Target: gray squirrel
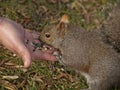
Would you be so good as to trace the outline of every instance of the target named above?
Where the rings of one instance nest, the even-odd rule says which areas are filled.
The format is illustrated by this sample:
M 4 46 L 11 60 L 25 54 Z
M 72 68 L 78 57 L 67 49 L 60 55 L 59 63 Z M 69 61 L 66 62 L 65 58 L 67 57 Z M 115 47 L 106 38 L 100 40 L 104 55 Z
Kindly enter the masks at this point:
M 120 56 L 117 52 L 113 47 L 113 46 L 103 41 L 104 36 L 97 30 L 89 31 L 85 30 L 78 26 L 70 25 L 69 22 L 68 17 L 67 15 L 63 15 L 60 21 L 57 25 L 53 24 L 50 25 L 45 27 L 41 33 L 40 36 L 41 40 L 54 47 L 60 50 L 55 52 L 56 55 L 59 60 L 59 62 L 66 66 L 71 68 L 82 74 L 86 79 L 88 86 L 88 88 L 84 90 L 108 90 L 112 85 L 116 85 L 120 86 Z M 107 34 L 106 32 L 103 33 Z

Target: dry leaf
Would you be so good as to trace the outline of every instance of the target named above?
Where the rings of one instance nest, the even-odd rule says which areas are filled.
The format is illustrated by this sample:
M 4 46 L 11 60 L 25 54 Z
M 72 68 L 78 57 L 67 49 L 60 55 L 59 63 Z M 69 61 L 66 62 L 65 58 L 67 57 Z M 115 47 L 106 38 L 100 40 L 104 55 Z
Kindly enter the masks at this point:
M 46 90 L 47 86 L 47 85 L 48 84 L 44 83 L 41 88 L 41 90 Z
M 57 77 L 56 75 L 56 79 L 66 78 L 67 79 L 71 82 L 75 82 L 74 81 L 71 75 L 68 75 L 70 74 L 60 72 L 60 73 Z
M 5 88 L 8 90 L 17 90 L 17 89 L 16 85 L 13 84 L 5 80 L 0 80 L 0 84 Z
M 5 60 L 0 60 L 0 66 L 2 66 L 5 62 Z
M 7 79 L 11 80 L 18 79 L 20 77 L 18 76 L 2 76 L 2 79 Z
M 16 64 L 15 63 L 7 62 L 6 61 L 5 65 L 10 66 L 15 66 Z
M 34 81 L 37 81 L 43 83 L 45 82 L 42 80 L 43 76 L 39 76 L 35 75 L 33 78 Z
M 22 87 L 25 85 L 26 81 L 27 80 L 24 80 L 16 86 L 19 87 L 17 88 Z

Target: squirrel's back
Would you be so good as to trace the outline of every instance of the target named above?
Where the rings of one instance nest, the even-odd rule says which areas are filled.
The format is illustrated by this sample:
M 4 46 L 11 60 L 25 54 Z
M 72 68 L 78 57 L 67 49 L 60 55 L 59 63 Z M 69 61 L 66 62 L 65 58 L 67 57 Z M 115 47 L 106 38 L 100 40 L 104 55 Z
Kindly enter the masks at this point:
M 102 35 L 96 31 L 92 31 L 92 32 L 80 29 L 81 28 L 74 28 L 74 26 L 71 26 L 68 30 L 67 34 L 64 39 L 61 45 L 60 44 L 61 51 L 63 51 L 61 62 L 67 66 L 68 66 L 77 70 L 78 71 L 82 72 L 80 73 L 86 73 L 90 78 L 88 79 L 87 77 L 88 83 L 94 82 L 95 83 L 97 79 L 98 81 L 98 87 L 94 84 L 90 87 L 96 86 L 91 90 L 107 90 L 104 88 L 106 88 L 116 83 L 120 82 L 120 58 L 118 53 L 114 50 L 112 46 L 107 44 L 108 43 L 104 43 L 102 39 Z M 98 89 L 99 88 L 101 89 Z

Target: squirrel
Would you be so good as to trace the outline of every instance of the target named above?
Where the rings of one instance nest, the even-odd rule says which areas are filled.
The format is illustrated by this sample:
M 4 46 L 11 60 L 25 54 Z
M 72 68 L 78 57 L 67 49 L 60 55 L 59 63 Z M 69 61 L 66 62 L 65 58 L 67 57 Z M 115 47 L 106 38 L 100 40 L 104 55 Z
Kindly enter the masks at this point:
M 96 30 L 90 31 L 85 30 L 78 26 L 72 25 L 70 25 L 69 20 L 67 14 L 63 15 L 60 21 L 57 25 L 53 24 L 46 26 L 40 34 L 40 37 L 42 41 L 60 50 L 55 52 L 57 53 L 55 53 L 59 60 L 59 62 L 66 66 L 71 68 L 82 74 L 86 79 L 88 86 L 88 88 L 84 90 L 106 90 L 111 87 L 111 86 L 120 84 L 120 58 L 119 54 L 113 47 L 113 46 L 103 41 L 103 35 Z

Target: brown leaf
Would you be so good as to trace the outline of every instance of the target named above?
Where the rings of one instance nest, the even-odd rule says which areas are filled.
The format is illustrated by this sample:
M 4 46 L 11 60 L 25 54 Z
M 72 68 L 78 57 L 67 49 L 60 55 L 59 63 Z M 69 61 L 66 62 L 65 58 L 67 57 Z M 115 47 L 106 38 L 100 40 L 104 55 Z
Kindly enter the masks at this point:
M 26 80 L 23 80 L 23 81 L 17 84 L 18 89 L 19 88 L 25 86 Z
M 46 90 L 47 86 L 47 85 L 48 84 L 44 83 L 41 88 L 41 90 Z
M 5 62 L 5 60 L 0 60 L 0 66 L 2 66 Z
M 1 67 L 0 66 L 0 70 L 5 70 L 7 68 Z
M 15 85 L 11 83 L 6 80 L 0 80 L 0 84 L 5 88 L 8 90 L 17 90 L 17 89 L 16 85 Z
M 70 74 L 60 72 L 60 73 L 57 77 L 56 75 L 56 79 L 66 78 L 67 79 L 71 82 L 75 82 L 74 81 L 71 75 L 68 75 Z
M 35 81 L 43 83 L 45 82 L 42 80 L 43 76 L 38 76 L 36 73 L 32 79 Z
M 39 82 L 44 83 L 41 76 L 34 76 L 33 80 Z

